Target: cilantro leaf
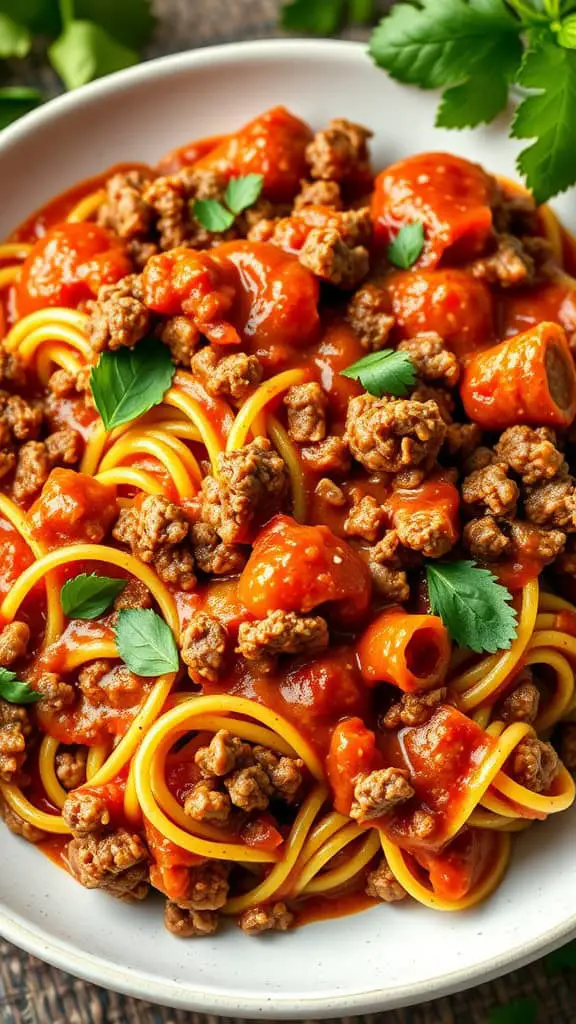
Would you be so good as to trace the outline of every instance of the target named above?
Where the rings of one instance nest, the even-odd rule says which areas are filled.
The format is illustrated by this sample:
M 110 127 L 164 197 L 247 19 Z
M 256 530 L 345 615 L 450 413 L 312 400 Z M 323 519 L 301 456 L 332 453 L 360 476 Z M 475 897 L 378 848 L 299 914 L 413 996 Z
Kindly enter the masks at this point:
M 144 413 L 161 402 L 165 393 L 171 385 L 175 370 L 168 348 L 156 337 L 148 337 L 139 342 L 133 349 L 123 348 L 113 351 L 104 351 L 90 375 L 90 386 L 95 404 L 107 430 L 127 422 Z
M 0 697 L 9 703 L 22 704 L 34 703 L 42 699 L 42 695 L 30 687 L 28 683 L 17 679 L 17 674 L 5 668 L 0 668 Z
M 544 962 L 546 973 L 552 975 L 559 973 L 564 970 L 576 970 L 576 940 L 575 940 L 546 956 Z
M 397 3 L 376 29 L 371 38 L 369 51 L 375 63 L 384 68 L 398 81 L 428 89 L 458 84 L 479 75 L 491 75 L 496 68 L 501 74 L 514 72 L 520 62 L 522 51 L 520 36 L 523 24 L 510 13 L 503 0 L 421 0 L 418 6 L 404 2 Z
M 112 38 L 101 26 L 86 20 L 73 20 L 68 22 L 59 38 L 55 40 L 48 49 L 50 62 L 62 80 L 67 89 L 73 89 L 83 85 L 92 80 L 138 63 L 139 59 L 137 52 Z
M 115 639 L 120 656 L 131 671 L 146 678 L 177 671 L 179 666 L 179 656 L 174 637 L 168 625 L 157 613 L 150 609 L 132 609 L 120 611 L 115 631 Z
M 322 36 L 331 35 L 338 31 L 342 24 L 344 14 L 345 0 L 293 0 L 282 8 L 281 15 L 281 27 L 289 32 L 302 32 Z
M 435 123 L 439 127 L 458 129 L 476 126 L 483 123 L 490 123 L 507 105 L 509 83 L 506 77 L 495 70 L 492 74 L 479 75 L 469 78 L 461 84 L 445 90 L 438 109 Z
M 96 23 L 118 42 L 132 49 L 139 49 L 147 43 L 154 29 L 155 19 L 152 13 L 150 0 L 101 0 L 75 0 L 74 8 L 76 18 Z
M 110 606 L 116 597 L 125 589 L 127 581 L 122 579 L 105 577 L 101 577 L 94 573 L 90 574 L 83 573 L 66 581 L 62 587 L 60 596 L 62 608 L 66 616 L 86 620 L 95 619 L 104 613 Z
M 368 355 L 341 371 L 342 375 L 352 379 L 358 380 L 369 393 L 377 397 L 388 394 L 400 397 L 406 395 L 415 382 L 416 375 L 413 363 L 407 353 L 385 349 Z
M 558 46 L 542 35 L 533 35 L 518 77 L 518 84 L 526 88 L 539 90 L 536 94 L 527 96 L 519 106 L 512 125 L 512 136 L 519 139 L 535 139 L 533 143 L 520 153 L 516 164 L 533 192 L 537 203 L 543 203 L 555 194 L 566 190 L 575 180 L 573 143 L 576 132 L 576 52 Z
M 25 87 L 13 86 L 9 87 L 0 88 L 0 129 L 5 127 L 33 109 L 42 102 L 42 94 L 36 89 Z
M 507 589 L 501 585 L 490 571 L 479 567 L 472 561 L 461 560 L 448 563 L 440 562 L 427 562 L 426 570 L 429 598 L 433 612 L 441 617 L 451 636 L 459 645 L 478 653 L 485 651 L 491 653 L 508 648 L 517 634 L 515 610 L 510 606 L 511 596 Z
M 32 43 L 32 37 L 27 27 L 4 13 L 0 12 L 0 59 L 17 58 L 24 58 L 29 53 Z
M 416 261 L 420 255 L 424 245 L 424 229 L 421 221 L 415 221 L 402 227 L 387 248 L 387 256 L 391 263 L 403 269 L 409 269 Z
M 212 232 L 222 232 L 228 230 L 234 222 L 235 218 L 234 214 L 228 210 L 218 200 L 210 199 L 205 200 L 199 200 L 194 203 L 192 209 L 193 214 L 202 226 Z
M 261 193 L 264 181 L 263 175 L 254 173 L 240 177 L 230 179 L 224 197 L 226 204 L 230 211 L 236 215 L 240 214 L 244 210 L 254 204 L 259 197 Z
M 535 1024 L 536 1019 L 537 1005 L 534 999 L 528 998 L 515 1000 L 507 1004 L 495 1007 L 490 1012 L 488 1019 L 488 1024 Z

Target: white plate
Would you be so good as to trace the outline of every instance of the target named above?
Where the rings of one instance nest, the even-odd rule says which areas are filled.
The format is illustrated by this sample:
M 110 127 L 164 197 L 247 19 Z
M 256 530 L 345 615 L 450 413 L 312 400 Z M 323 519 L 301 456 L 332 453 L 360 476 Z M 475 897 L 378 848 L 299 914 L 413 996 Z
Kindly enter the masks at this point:
M 234 929 L 212 939 L 181 941 L 163 931 L 160 901 L 133 908 L 82 888 L 30 846 L 0 830 L 0 930 L 6 938 L 55 965 L 104 986 L 163 1004 L 230 1015 L 296 1018 L 354 1014 L 430 999 L 493 978 L 571 939 L 576 933 L 576 809 L 516 838 L 511 871 L 495 895 L 478 909 L 457 915 L 433 913 L 418 906 L 382 906 L 353 917 L 311 925 L 289 934 L 250 939 Z M 369 125 L 376 133 L 374 149 L 377 166 L 416 151 L 445 148 L 480 161 L 496 172 L 513 175 L 515 149 L 507 137 L 505 121 L 484 131 L 451 133 L 433 128 L 436 97 L 398 87 L 373 67 L 360 44 L 289 40 L 238 44 L 174 56 L 129 70 L 53 102 L 0 135 L 0 238 L 51 195 L 115 162 L 132 159 L 150 161 L 191 138 L 231 130 L 271 105 L 281 102 L 319 128 L 332 116 L 345 116 Z M 573 202 L 563 202 L 567 215 Z

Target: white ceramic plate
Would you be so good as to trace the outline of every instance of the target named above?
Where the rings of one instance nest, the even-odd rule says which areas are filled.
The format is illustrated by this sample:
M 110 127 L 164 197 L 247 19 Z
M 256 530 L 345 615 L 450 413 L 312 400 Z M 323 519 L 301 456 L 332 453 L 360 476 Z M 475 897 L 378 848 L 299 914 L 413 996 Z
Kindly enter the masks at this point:
M 131 908 L 99 893 L 86 891 L 27 844 L 0 830 L 0 931 L 9 940 L 57 966 L 109 988 L 173 1006 L 231 1015 L 296 1018 L 354 1014 L 395 1007 L 456 991 L 504 973 L 571 939 L 576 933 L 576 813 L 576 809 L 515 839 L 514 861 L 504 884 L 488 902 L 467 914 L 442 915 L 414 905 L 382 906 L 353 917 L 311 925 L 289 934 L 250 939 L 235 929 L 211 939 L 181 941 L 163 931 L 160 900 Z M 361 45 L 297 40 L 240 44 L 179 55 L 140 66 L 52 102 L 0 136 L 0 238 L 51 195 L 119 160 L 153 161 L 167 150 L 192 138 L 231 130 L 273 104 L 282 103 L 319 128 L 332 116 L 344 116 L 369 125 L 375 132 L 375 163 L 380 166 L 419 150 L 446 148 L 481 162 L 498 173 L 513 174 L 515 150 L 507 137 L 505 121 L 484 131 L 450 133 L 433 128 L 436 97 L 398 87 L 373 68 Z M 576 226 L 573 201 L 563 203 L 565 218 Z

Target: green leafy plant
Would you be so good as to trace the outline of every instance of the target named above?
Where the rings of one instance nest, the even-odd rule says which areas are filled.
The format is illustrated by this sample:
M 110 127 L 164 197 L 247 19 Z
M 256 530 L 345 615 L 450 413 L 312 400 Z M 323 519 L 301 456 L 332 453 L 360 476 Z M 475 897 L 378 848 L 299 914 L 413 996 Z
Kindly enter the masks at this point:
M 9 703 L 22 704 L 34 703 L 42 699 L 42 695 L 29 686 L 29 684 L 18 679 L 16 673 L 5 668 L 0 668 L 0 697 Z
M 476 566 L 473 561 L 462 560 L 451 562 L 427 562 L 426 571 L 429 597 L 432 611 L 440 616 L 449 633 L 458 645 L 479 653 L 483 651 L 492 653 L 509 647 L 516 636 L 516 613 L 510 604 L 511 595 L 507 589 L 501 585 L 490 571 Z
M 376 5 L 375 0 L 293 0 L 284 6 L 281 13 L 281 25 L 288 32 L 305 32 L 320 36 L 334 34 L 348 22 L 355 24 L 369 24 L 374 18 Z
M 125 589 L 127 581 L 122 579 L 98 576 L 94 573 L 90 574 L 82 573 L 64 583 L 60 595 L 62 608 L 66 616 L 86 620 L 92 620 L 103 614 L 110 606 L 116 597 Z
M 385 349 L 367 355 L 340 372 L 342 375 L 359 381 L 367 392 L 377 397 L 387 394 L 402 397 L 414 386 L 416 378 L 414 366 L 408 354 L 404 352 Z
M 422 251 L 424 244 L 424 229 L 421 221 L 415 221 L 402 227 L 387 248 L 387 256 L 391 263 L 402 269 L 408 269 L 416 262 Z
M 116 644 L 121 658 L 131 671 L 145 677 L 152 677 L 177 671 L 179 666 L 178 650 L 172 632 L 166 622 L 154 610 L 131 609 L 120 611 L 115 631 Z
M 222 232 L 228 230 L 233 224 L 236 216 L 255 203 L 261 193 L 264 179 L 262 175 L 256 173 L 230 179 L 224 197 L 224 203 L 214 199 L 198 200 L 192 204 L 192 213 L 203 227 L 212 232 Z
M 113 351 L 104 351 L 90 375 L 90 386 L 95 404 L 108 431 L 141 415 L 160 402 L 171 384 L 175 371 L 168 348 L 158 339 L 152 336 L 142 340 L 132 349 L 123 348 Z
M 32 50 L 44 54 L 67 89 L 73 89 L 94 79 L 137 63 L 141 49 L 149 39 L 154 26 L 150 0 L 14 0 L 0 0 L 0 61 L 26 58 Z M 0 129 L 43 102 L 44 97 L 39 89 L 9 86 L 0 88 Z

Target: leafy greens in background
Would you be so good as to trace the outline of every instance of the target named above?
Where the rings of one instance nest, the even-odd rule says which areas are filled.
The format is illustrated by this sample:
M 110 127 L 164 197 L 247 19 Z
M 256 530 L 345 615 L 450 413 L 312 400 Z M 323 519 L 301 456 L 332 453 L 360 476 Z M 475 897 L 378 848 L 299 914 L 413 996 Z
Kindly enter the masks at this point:
M 32 51 L 45 55 L 67 89 L 73 89 L 94 79 L 137 63 L 140 51 L 150 37 L 154 26 L 150 0 L 0 0 L 0 61 L 26 58 Z M 0 88 L 0 129 L 43 102 L 44 97 L 38 89 L 7 85 Z
M 398 81 L 425 89 L 443 89 L 435 123 L 444 128 L 469 128 L 492 121 L 506 106 L 511 86 L 529 91 L 519 101 L 510 131 L 513 138 L 528 141 L 518 158 L 517 167 L 540 204 L 576 183 L 576 163 L 571 149 L 576 132 L 576 0 L 399 0 L 373 31 L 369 51 L 374 61 Z M 337 32 L 345 21 L 361 23 L 375 19 L 375 4 L 361 0 L 357 3 L 340 0 L 293 0 L 283 8 L 282 24 L 287 30 L 325 35 Z

